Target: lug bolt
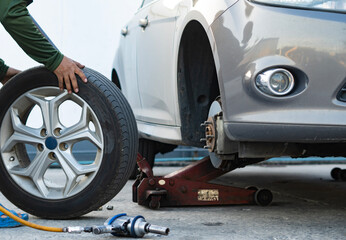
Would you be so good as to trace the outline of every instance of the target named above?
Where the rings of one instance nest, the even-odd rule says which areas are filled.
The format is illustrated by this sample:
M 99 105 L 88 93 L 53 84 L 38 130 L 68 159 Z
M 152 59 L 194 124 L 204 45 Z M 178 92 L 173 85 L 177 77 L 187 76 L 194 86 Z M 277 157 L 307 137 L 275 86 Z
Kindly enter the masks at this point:
M 43 128 L 40 133 L 40 134 L 42 137 L 46 137 L 48 134 L 47 130 L 44 128 Z
M 60 128 L 56 128 L 54 131 L 54 135 L 56 136 L 60 136 L 61 134 L 62 129 Z
M 66 151 L 68 148 L 69 147 L 67 143 L 60 143 L 59 147 L 62 151 Z
M 44 149 L 44 148 L 43 144 L 38 144 L 38 150 L 42 152 Z
M 9 161 L 13 162 L 15 159 L 14 155 L 13 157 L 12 155 L 9 159 Z
M 49 154 L 49 158 L 53 160 L 56 160 L 56 154 L 54 152 L 50 152 Z

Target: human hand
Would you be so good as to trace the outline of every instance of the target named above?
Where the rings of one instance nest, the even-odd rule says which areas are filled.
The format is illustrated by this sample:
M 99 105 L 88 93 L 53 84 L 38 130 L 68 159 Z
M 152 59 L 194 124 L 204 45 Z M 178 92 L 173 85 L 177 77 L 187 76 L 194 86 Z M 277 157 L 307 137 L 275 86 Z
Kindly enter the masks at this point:
M 5 75 L 3 80 L 1 82 L 3 85 L 10 79 L 17 74 L 21 72 L 22 71 L 9 67 Z
M 62 61 L 58 67 L 54 70 L 54 72 L 58 79 L 59 87 L 62 91 L 64 87 L 64 82 L 66 87 L 68 91 L 68 93 L 72 93 L 71 83 L 73 88 L 74 92 L 78 93 L 79 90 L 77 80 L 75 74 L 76 74 L 81 78 L 83 82 L 87 83 L 87 79 L 86 77 L 81 69 L 85 67 L 85 66 L 77 62 L 72 60 L 68 57 L 64 56 Z

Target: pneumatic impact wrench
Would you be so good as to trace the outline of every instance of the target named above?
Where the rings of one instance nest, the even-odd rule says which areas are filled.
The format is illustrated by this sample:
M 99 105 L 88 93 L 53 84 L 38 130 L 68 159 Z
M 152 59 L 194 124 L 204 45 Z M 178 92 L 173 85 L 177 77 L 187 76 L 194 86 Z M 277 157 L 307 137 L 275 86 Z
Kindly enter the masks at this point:
M 146 222 L 145 218 L 141 216 L 130 217 L 125 214 L 119 214 L 110 218 L 105 221 L 104 225 L 98 226 L 93 226 L 91 231 L 95 234 L 99 234 L 110 233 L 115 236 L 121 236 L 141 238 L 148 233 L 154 233 L 164 235 L 168 235 L 169 231 L 169 228 L 159 226 L 150 224 L 151 223 Z

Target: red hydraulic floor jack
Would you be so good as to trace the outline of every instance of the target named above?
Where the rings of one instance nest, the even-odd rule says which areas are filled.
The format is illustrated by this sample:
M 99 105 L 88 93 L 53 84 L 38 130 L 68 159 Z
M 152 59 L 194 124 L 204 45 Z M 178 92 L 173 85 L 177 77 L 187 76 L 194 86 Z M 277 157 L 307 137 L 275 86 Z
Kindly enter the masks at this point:
M 152 209 L 157 209 L 161 206 L 175 206 L 198 205 L 216 205 L 257 204 L 263 206 L 267 206 L 272 202 L 273 196 L 269 190 L 263 189 L 258 189 L 255 187 L 250 187 L 246 189 L 210 183 L 208 182 L 230 171 L 226 171 L 214 168 L 210 160 L 209 156 L 168 175 L 162 177 L 158 176 L 153 176 L 153 172 L 145 157 L 144 159 L 139 153 L 136 160 L 141 172 L 137 179 L 133 185 L 133 202 L 136 202 L 140 205 L 145 205 Z

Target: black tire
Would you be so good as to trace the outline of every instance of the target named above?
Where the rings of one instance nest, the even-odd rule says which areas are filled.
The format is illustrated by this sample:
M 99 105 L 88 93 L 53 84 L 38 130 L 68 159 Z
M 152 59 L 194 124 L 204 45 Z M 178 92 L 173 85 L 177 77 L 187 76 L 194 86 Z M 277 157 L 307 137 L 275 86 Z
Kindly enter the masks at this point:
M 155 142 L 150 140 L 144 139 L 139 139 L 138 151 L 147 161 L 151 167 L 152 168 L 153 168 L 155 159 L 155 156 L 157 152 L 155 146 L 156 146 Z M 130 179 L 136 179 L 139 173 L 139 169 L 137 164 L 136 164 L 130 176 Z
M 92 109 L 100 124 L 103 138 L 103 149 L 99 166 L 97 170 L 86 187 L 82 189 L 74 195 L 65 198 L 55 199 L 40 197 L 32 194 L 21 187 L 14 179 L 6 168 L 8 159 L 4 159 L 2 150 L 0 156 L 0 189 L 4 196 L 21 209 L 29 213 L 43 218 L 54 219 L 68 219 L 80 216 L 97 209 L 112 199 L 123 187 L 127 181 L 136 163 L 136 158 L 138 147 L 138 133 L 135 119 L 132 111 L 128 103 L 125 98 L 117 87 L 105 77 L 98 73 L 85 67 L 83 71 L 88 79 L 88 83 L 84 84 L 78 77 L 79 90 L 78 96 Z M 37 67 L 26 71 L 18 75 L 5 84 L 0 93 L 0 126 L 3 126 L 4 118 L 14 102 L 21 96 L 29 91 L 43 87 L 58 87 L 56 76 L 45 68 Z M 23 151 L 19 143 L 18 151 Z M 22 154 L 22 158 L 27 155 Z M 49 148 L 47 144 L 45 147 Z
M 167 144 L 141 138 L 140 140 L 139 138 L 139 144 L 138 151 L 147 161 L 151 167 L 152 168 L 154 167 L 155 159 L 156 154 L 159 153 L 163 154 L 166 153 L 173 151 L 177 146 L 175 145 Z M 137 165 L 134 168 L 130 177 L 130 179 L 136 179 L 139 173 L 139 169 Z

